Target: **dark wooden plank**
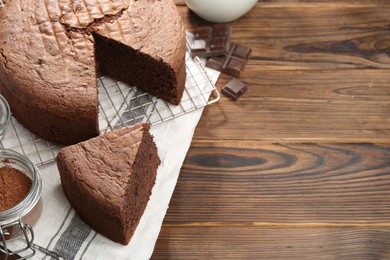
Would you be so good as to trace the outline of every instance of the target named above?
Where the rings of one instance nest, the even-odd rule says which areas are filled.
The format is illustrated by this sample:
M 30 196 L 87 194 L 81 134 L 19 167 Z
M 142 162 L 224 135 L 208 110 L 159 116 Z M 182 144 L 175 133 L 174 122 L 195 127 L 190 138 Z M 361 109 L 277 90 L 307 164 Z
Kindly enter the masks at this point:
M 240 141 L 231 143 L 221 142 L 216 143 L 194 142 L 183 165 L 180 176 L 165 219 L 166 223 L 217 222 L 255 222 L 278 223 L 328 223 L 357 224 L 390 223 L 390 144 L 297 144 L 293 143 L 279 144 L 271 144 Z
M 235 102 L 223 96 L 220 102 L 206 108 L 197 128 L 194 138 L 212 140 L 235 139 L 256 140 L 277 142 L 284 141 L 308 141 L 315 142 L 319 141 L 344 142 L 388 142 L 390 135 L 390 73 L 386 70 L 375 69 L 358 72 L 354 70 L 341 70 L 285 71 L 261 70 L 254 66 L 249 66 L 241 79 L 248 85 L 248 90 L 239 100 Z M 223 77 L 218 83 L 219 90 L 226 83 L 229 77 Z
M 317 7 L 307 7 L 302 3 L 299 8 L 290 7 L 278 8 L 263 8 L 259 6 L 237 21 L 232 23 L 233 29 L 232 40 L 252 47 L 252 59 L 250 64 L 259 68 L 282 69 L 329 69 L 352 68 L 390 68 L 390 38 L 389 34 L 390 26 L 390 6 L 362 7 L 346 7 L 342 5 Z M 180 8 L 182 16 L 186 25 L 186 29 L 190 31 L 195 27 L 207 24 L 186 9 Z
M 301 8 L 310 7 L 314 7 L 319 8 L 332 6 L 339 7 L 371 7 L 386 6 L 390 6 L 390 2 L 386 0 L 259 0 L 258 6 L 262 8 L 273 7 L 279 7 L 283 8 L 288 7 L 297 7 Z
M 293 228 L 287 229 L 275 227 L 248 226 L 219 226 L 195 225 L 193 226 L 165 226 L 161 231 L 152 259 L 269 259 L 383 259 L 390 259 L 390 229 L 360 228 Z
M 276 8 L 254 9 L 259 13 L 251 12 L 238 23 L 233 25 L 233 39 L 252 47 L 252 54 L 253 64 L 258 66 L 282 69 L 315 69 L 364 68 L 390 68 L 390 58 L 388 54 L 390 50 L 389 28 L 390 24 L 390 7 L 370 8 L 353 8 L 326 7 L 322 8 Z

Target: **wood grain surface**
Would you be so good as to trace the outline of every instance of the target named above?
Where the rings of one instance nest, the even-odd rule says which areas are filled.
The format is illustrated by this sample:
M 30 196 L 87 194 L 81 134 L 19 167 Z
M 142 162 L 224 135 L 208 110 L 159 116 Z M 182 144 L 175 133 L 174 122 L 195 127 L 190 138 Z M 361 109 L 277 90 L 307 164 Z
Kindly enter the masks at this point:
M 170 226 L 163 228 L 153 259 L 278 259 L 352 259 L 387 259 L 390 253 L 389 230 L 378 228 L 350 228 L 346 227 L 334 228 L 292 228 L 246 226 L 242 227 L 221 226 L 199 227 L 195 226 L 185 227 Z
M 168 224 L 199 222 L 229 222 L 242 221 L 254 223 L 281 223 L 340 224 L 344 225 L 365 223 L 372 224 L 390 225 L 390 180 L 389 176 L 390 162 L 390 144 L 319 144 L 315 143 L 299 144 L 259 144 L 248 142 L 199 143 L 195 142 L 183 166 L 179 181 L 170 205 L 170 211 L 165 220 Z
M 240 79 L 248 85 L 248 91 L 236 102 L 222 95 L 220 102 L 206 108 L 196 130 L 191 147 L 182 168 L 152 259 L 390 259 L 390 1 L 381 0 L 334 1 L 268 0 L 260 2 L 245 16 L 233 22 L 233 41 L 252 47 L 252 55 Z M 187 30 L 209 24 L 196 16 L 184 6 L 179 6 Z M 220 90 L 231 78 L 222 74 L 216 86 Z

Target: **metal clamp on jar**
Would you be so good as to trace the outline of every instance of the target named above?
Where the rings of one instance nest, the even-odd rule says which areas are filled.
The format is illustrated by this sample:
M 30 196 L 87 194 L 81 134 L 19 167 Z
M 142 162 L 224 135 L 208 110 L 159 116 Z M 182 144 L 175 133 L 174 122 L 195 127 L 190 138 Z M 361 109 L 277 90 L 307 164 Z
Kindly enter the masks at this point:
M 0 148 L 0 171 L 2 171 L 0 177 L 0 190 L 1 195 L 0 208 L 0 259 L 6 259 L 11 256 L 16 256 L 25 259 L 35 255 L 35 250 L 33 246 L 34 234 L 32 227 L 36 222 L 41 214 L 42 206 L 40 198 L 42 189 L 42 180 L 39 171 L 27 157 L 15 151 L 8 149 Z M 13 179 L 16 175 L 16 173 L 28 181 L 29 185 L 20 200 L 16 204 L 9 207 L 6 200 L 17 190 L 16 183 Z M 0 94 L 0 139 L 4 138 L 4 131 L 8 123 L 10 117 L 9 106 L 5 99 Z M 18 242 L 22 241 L 23 246 L 17 247 L 13 241 L 18 237 Z M 12 243 L 12 248 L 9 247 Z

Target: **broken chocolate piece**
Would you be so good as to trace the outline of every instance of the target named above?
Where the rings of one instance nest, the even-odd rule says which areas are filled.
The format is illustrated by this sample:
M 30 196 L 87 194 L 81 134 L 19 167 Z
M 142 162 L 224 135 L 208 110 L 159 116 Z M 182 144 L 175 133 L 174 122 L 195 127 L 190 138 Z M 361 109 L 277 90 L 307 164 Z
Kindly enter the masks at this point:
M 221 92 L 225 95 L 231 98 L 236 101 L 247 89 L 247 87 L 243 82 L 236 78 L 234 78 L 222 88 Z
M 222 56 L 211 57 L 206 64 L 207 67 L 220 71 L 225 74 L 230 75 L 234 77 L 239 78 L 241 72 L 244 68 L 249 58 L 251 52 L 251 48 L 241 45 L 236 44 L 232 42 L 230 44 L 229 51 L 226 55 Z
M 223 55 L 227 54 L 229 48 L 230 42 L 231 30 L 231 26 L 226 24 L 220 24 L 212 26 L 198 28 L 194 33 L 194 36 L 190 44 L 191 54 L 192 57 L 198 56 L 199 57 L 207 57 Z

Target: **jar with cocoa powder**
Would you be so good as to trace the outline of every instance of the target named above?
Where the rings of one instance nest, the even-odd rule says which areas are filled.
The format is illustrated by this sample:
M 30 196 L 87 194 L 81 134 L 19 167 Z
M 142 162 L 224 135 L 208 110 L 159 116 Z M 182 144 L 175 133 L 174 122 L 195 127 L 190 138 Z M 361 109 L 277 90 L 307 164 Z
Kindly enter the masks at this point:
M 0 241 L 0 255 L 6 259 L 11 256 L 16 256 L 24 258 L 29 258 L 35 254 L 35 250 L 33 246 L 34 233 L 32 227 L 36 222 L 41 214 L 42 206 L 41 202 L 42 180 L 39 171 L 27 157 L 9 149 L 0 149 Z M 23 241 L 23 246 L 19 248 L 10 247 L 12 240 L 17 239 Z

